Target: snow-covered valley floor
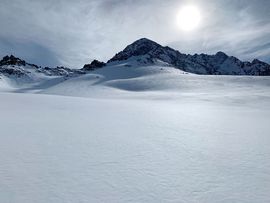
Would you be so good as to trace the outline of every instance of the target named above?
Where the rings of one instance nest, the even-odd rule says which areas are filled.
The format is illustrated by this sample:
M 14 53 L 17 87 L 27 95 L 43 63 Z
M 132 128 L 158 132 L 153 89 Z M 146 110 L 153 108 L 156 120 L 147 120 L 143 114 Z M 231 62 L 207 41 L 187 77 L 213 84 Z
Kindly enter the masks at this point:
M 124 77 L 116 79 L 110 72 L 110 81 L 103 70 L 64 82 L 44 90 L 38 90 L 39 94 L 29 92 L 21 93 L 14 91 L 0 93 L 0 202 L 6 203 L 89 202 L 141 202 L 226 203 L 266 203 L 270 201 L 270 77 L 195 76 L 185 74 L 174 76 L 178 70 L 172 70 L 165 74 L 144 72 L 130 77 L 122 70 L 116 74 Z

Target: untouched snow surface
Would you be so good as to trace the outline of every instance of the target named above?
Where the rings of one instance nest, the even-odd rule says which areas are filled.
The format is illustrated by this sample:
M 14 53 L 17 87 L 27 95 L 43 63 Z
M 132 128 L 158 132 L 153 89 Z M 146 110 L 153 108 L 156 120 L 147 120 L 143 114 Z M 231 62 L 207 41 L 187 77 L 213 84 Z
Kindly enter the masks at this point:
M 32 94 L 34 91 L 20 90 L 0 93 L 0 202 L 22 203 L 73 202 L 135 202 L 232 203 L 270 203 L 270 90 L 270 77 L 262 77 L 199 76 L 185 73 L 169 67 L 128 67 L 124 66 L 104 68 L 83 76 L 46 86 L 37 90 L 40 94 Z

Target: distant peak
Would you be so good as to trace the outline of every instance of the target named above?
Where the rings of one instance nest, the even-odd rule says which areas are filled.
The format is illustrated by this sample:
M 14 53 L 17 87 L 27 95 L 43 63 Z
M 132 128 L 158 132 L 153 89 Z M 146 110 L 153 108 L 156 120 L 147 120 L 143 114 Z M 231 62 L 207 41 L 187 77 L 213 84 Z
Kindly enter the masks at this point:
M 8 55 L 4 57 L 3 58 L 0 62 L 0 65 L 20 65 L 25 66 L 26 64 L 27 63 L 23 60 L 12 55 L 8 56 Z
M 3 57 L 2 61 L 15 60 L 21 60 L 21 59 L 16 57 L 12 55 L 8 56 L 10 55 L 7 55 Z
M 125 60 L 133 56 L 141 56 L 147 54 L 152 51 L 162 47 L 161 45 L 149 39 L 145 38 L 142 38 L 138 40 L 129 45 L 122 51 L 117 54 L 110 60 L 108 62 L 118 61 Z
M 158 44 L 158 43 L 150 39 L 146 38 L 142 38 L 138 39 L 134 41 L 129 45 L 128 46 L 135 44 Z
M 266 64 L 266 63 L 261 61 L 258 59 L 254 59 L 252 62 L 252 64 Z
M 157 43 L 155 42 L 154 41 L 147 38 L 141 38 L 137 40 L 132 43 L 132 44 L 137 43 Z
M 126 49 L 128 48 L 137 49 L 135 48 L 145 47 L 152 48 L 161 47 L 161 45 L 152 40 L 151 40 L 147 38 L 141 38 L 141 39 L 134 41 L 132 44 L 128 45 Z
M 229 56 L 225 53 L 221 51 L 220 51 L 216 53 L 216 56 L 221 57 L 227 57 Z
M 96 60 L 94 60 L 90 63 L 92 64 L 85 64 L 83 68 L 81 69 L 87 71 L 93 70 L 104 67 L 105 65 L 106 67 L 106 63 Z

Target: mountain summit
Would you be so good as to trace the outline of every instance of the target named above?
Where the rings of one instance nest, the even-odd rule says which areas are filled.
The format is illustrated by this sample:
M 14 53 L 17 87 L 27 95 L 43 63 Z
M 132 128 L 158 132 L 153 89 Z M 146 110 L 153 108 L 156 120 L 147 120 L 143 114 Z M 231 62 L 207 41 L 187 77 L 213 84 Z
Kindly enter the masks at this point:
M 164 47 L 161 45 L 153 41 L 146 38 L 142 38 L 129 45 L 122 51 L 117 54 L 111 59 L 107 62 L 111 63 L 110 62 L 126 60 L 132 57 L 141 56 L 145 56 L 150 62 L 154 59 L 158 59 L 162 61 L 170 64 L 174 64 L 177 57 L 179 57 L 183 55 L 179 52 L 175 50 L 168 47 Z
M 167 46 L 163 46 L 151 40 L 144 38 L 142 38 L 129 45 L 122 51 L 116 54 L 113 58 L 108 61 L 108 63 L 119 61 L 124 61 L 135 57 L 140 62 L 142 58 L 147 60 L 147 63 L 154 63 L 157 59 L 166 63 L 172 66 L 187 72 L 198 74 L 215 75 L 270 75 L 270 65 L 261 61 L 256 59 L 251 62 L 244 62 L 235 57 L 228 55 L 222 52 L 218 52 L 214 55 L 200 54 L 190 55 L 184 54 Z
M 25 66 L 26 64 L 27 63 L 23 60 L 20 60 L 22 59 L 16 57 L 12 55 L 8 56 L 6 56 L 2 58 L 4 59 L 0 60 L 0 66 L 9 65 L 18 65 Z
M 158 49 L 162 49 L 163 47 L 157 43 L 153 41 L 146 38 L 142 38 L 129 45 L 122 51 L 117 54 L 111 59 L 107 62 L 119 61 L 128 59 L 133 56 L 139 56 L 149 54 L 153 51 Z

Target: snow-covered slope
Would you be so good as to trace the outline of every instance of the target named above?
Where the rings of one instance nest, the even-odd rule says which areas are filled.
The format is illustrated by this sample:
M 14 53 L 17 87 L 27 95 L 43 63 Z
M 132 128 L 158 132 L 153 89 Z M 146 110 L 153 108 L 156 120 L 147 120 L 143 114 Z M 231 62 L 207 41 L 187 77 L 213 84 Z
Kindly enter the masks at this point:
M 111 59 L 107 62 L 121 61 L 126 60 L 132 57 L 137 56 L 141 56 L 148 60 L 144 60 L 144 63 L 153 63 L 157 59 L 158 59 L 180 69 L 191 73 L 211 75 L 270 75 L 270 65 L 256 59 L 252 63 L 248 62 L 243 62 L 236 58 L 232 56 L 227 56 L 224 52 L 219 52 L 214 55 L 199 54 L 191 55 L 187 55 L 173 49 L 169 47 L 164 47 L 160 45 L 155 42 L 145 38 L 136 41 L 117 54 Z
M 37 202 L 41 203 L 53 202 L 57 203 L 64 202 L 150 202 L 229 203 L 233 202 L 250 203 L 268 203 L 270 199 L 269 193 L 270 183 L 270 139 L 269 135 L 270 101 L 270 77 L 224 76 L 201 76 L 188 74 L 165 64 L 157 66 L 138 66 L 134 61 L 126 64 L 115 64 L 69 80 L 39 89 L 39 93 L 54 94 L 56 95 L 0 93 L 0 181 L 0 202 L 22 203 Z M 29 92 L 24 89 L 20 92 Z
M 269 131 L 270 105 L 269 82 L 262 78 L 245 78 L 219 77 L 215 79 L 206 75 L 205 78 L 182 74 L 179 79 L 183 81 L 183 88 L 179 88 L 180 95 L 166 90 L 136 92 L 126 91 L 119 93 L 120 89 L 111 88 L 105 93 L 106 99 L 100 97 L 100 90 L 96 92 L 85 84 L 91 75 L 71 81 L 67 89 L 73 87 L 82 93 L 89 92 L 92 98 L 80 98 L 73 90 L 73 97 L 53 95 L 0 93 L 0 181 L 0 202 L 22 203 L 37 202 L 42 203 L 53 202 L 57 203 L 64 202 L 151 202 L 228 203 L 234 202 L 249 203 L 270 203 L 269 189 L 270 185 L 270 142 Z M 193 85 L 204 87 L 194 92 Z M 95 88 L 107 87 L 102 85 Z M 186 92 L 191 87 L 192 91 Z
M 181 78 L 180 76 L 187 73 L 171 67 L 164 63 L 156 63 L 155 65 L 141 66 L 139 64 L 136 57 L 133 58 L 124 62 L 111 64 L 99 69 L 90 72 L 82 76 L 71 79 L 47 89 L 43 89 L 42 93 L 59 94 L 63 95 L 90 96 L 95 92 L 95 97 L 99 92 L 101 95 L 108 94 L 105 92 L 117 92 L 121 93 L 121 95 L 125 94 L 125 91 L 131 91 L 134 93 L 141 91 L 145 91 L 167 89 L 175 89 L 177 84 L 178 83 L 174 83 Z M 109 93 L 108 95 L 113 95 Z
M 249 94 L 250 100 L 269 95 L 270 83 L 270 77 L 235 76 L 212 76 L 198 75 L 187 73 L 161 62 L 156 61 L 154 65 L 145 65 L 141 66 L 136 57 L 133 58 L 122 62 L 115 62 L 103 68 L 92 71 L 82 76 L 71 79 L 42 90 L 41 93 L 61 95 L 85 97 L 99 97 L 106 98 L 131 97 L 161 97 L 167 98 L 172 95 L 175 97 L 184 98 L 188 95 L 198 99 L 202 97 L 206 99 L 210 97 L 215 97 L 220 100 L 226 100 L 226 98 L 234 100 L 241 96 L 242 92 L 248 92 L 249 90 L 254 88 L 258 90 L 256 94 Z

